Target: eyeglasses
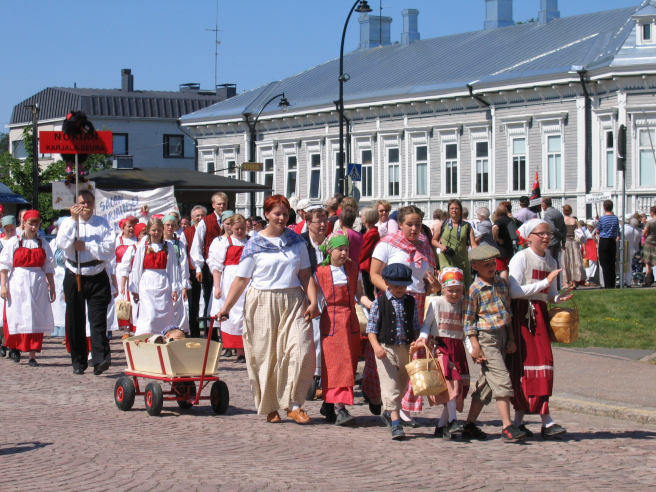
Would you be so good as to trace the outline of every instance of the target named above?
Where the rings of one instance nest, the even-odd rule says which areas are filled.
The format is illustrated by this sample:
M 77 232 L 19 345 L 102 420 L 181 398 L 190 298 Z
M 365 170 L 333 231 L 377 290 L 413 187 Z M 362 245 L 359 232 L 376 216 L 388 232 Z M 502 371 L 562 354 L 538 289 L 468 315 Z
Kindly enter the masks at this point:
M 553 237 L 553 234 L 550 232 L 544 232 L 542 233 L 532 233 L 530 234 L 536 235 L 541 238 L 549 238 Z

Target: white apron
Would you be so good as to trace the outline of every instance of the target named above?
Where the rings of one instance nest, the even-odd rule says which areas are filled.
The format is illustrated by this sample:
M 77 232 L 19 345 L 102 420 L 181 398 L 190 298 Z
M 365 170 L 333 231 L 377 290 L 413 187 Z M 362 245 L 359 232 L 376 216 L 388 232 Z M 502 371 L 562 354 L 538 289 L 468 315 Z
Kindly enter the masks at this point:
M 54 321 L 54 325 L 57 327 L 65 327 L 66 323 L 66 306 L 64 298 L 64 293 L 63 284 L 66 270 L 63 262 L 63 258 L 60 251 L 59 260 L 62 264 L 60 265 L 57 261 L 58 256 L 56 252 L 57 249 L 54 238 L 50 244 L 51 249 L 55 257 L 56 264 L 54 276 L 56 299 L 53 303 L 51 303 Z
M 50 300 L 46 275 L 41 267 L 14 267 L 9 276 L 8 282 L 9 298 L 6 304 L 6 311 L 8 323 L 8 330 L 10 335 L 25 334 L 52 333 L 55 325 Z
M 173 323 L 186 333 L 189 333 L 189 320 L 188 309 L 180 291 L 177 301 L 173 303 L 174 319 Z M 178 245 L 177 245 L 171 241 L 176 249 L 177 258 L 180 263 L 183 279 L 188 279 L 189 275 L 188 265 L 188 261 L 186 254 L 185 244 L 180 240 Z M 181 247 L 178 251 L 176 246 Z
M 158 334 L 166 327 L 176 324 L 175 313 L 173 308 L 172 295 L 172 289 L 165 269 L 145 269 L 142 274 L 138 289 L 139 297 L 139 308 L 136 326 L 136 331 L 135 335 L 150 334 Z
M 239 265 L 225 265 L 221 279 L 221 299 L 216 299 L 213 294 L 214 289 L 212 289 L 212 294 L 210 300 L 210 315 L 215 316 L 225 303 L 232 284 L 236 276 Z M 221 322 L 221 331 L 233 335 L 243 336 L 243 316 L 246 288 L 229 313 L 229 319 Z

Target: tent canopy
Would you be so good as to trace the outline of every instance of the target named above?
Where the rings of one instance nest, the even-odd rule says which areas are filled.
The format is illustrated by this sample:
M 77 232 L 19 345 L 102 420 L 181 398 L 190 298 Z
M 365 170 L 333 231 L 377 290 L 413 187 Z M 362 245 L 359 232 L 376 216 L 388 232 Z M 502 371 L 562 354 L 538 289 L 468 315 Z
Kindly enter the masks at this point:
M 15 194 L 4 184 L 0 183 L 0 203 L 5 204 L 28 204 L 31 203 L 20 195 Z

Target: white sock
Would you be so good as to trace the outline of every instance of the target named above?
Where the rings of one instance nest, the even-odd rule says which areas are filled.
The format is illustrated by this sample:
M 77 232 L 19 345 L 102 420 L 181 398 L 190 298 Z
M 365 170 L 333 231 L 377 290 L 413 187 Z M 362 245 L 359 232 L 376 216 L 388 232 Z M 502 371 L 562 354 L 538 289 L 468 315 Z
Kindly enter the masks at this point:
M 404 411 L 402 410 L 400 410 L 400 418 L 405 421 L 408 422 L 412 421 L 412 417 L 410 415 L 406 415 Z
M 341 403 L 336 403 L 335 406 L 335 411 L 337 412 L 342 411 L 340 410 L 346 407 Z
M 542 422 L 543 427 L 550 427 L 555 424 L 549 413 L 544 415 L 540 415 Z
M 448 421 L 449 412 L 446 404 L 444 407 L 440 420 L 439 418 L 438 427 L 443 427 L 447 425 Z
M 454 398 L 447 403 L 445 407 L 448 411 L 449 418 L 449 422 L 456 420 L 457 420 L 457 413 L 456 402 L 455 398 Z
M 525 412 L 520 410 L 516 410 L 515 413 L 514 424 L 517 428 L 518 427 L 523 424 L 523 420 L 525 415 Z
M 292 411 L 298 410 L 300 407 L 301 406 L 297 404 L 293 404 L 292 409 Z

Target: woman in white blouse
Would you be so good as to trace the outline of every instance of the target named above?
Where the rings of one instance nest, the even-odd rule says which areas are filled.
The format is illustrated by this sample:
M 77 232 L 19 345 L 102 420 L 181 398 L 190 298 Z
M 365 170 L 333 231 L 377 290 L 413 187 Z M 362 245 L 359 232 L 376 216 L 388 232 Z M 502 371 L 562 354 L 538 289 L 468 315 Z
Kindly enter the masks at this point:
M 265 198 L 264 213 L 269 226 L 259 233 L 255 233 L 246 245 L 242 253 L 240 264 L 225 303 L 217 315 L 223 322 L 250 282 L 245 301 L 243 340 L 248 372 L 258 414 L 267 416 L 267 422 L 276 423 L 281 421 L 278 410 L 286 409 L 288 417 L 300 424 L 308 424 L 310 419 L 302 407 L 313 379 L 315 368 L 315 355 L 312 324 L 310 320 L 318 316 L 316 285 L 312 276 L 306 242 L 301 236 L 286 228 L 290 209 L 289 201 L 283 195 L 275 195 Z

